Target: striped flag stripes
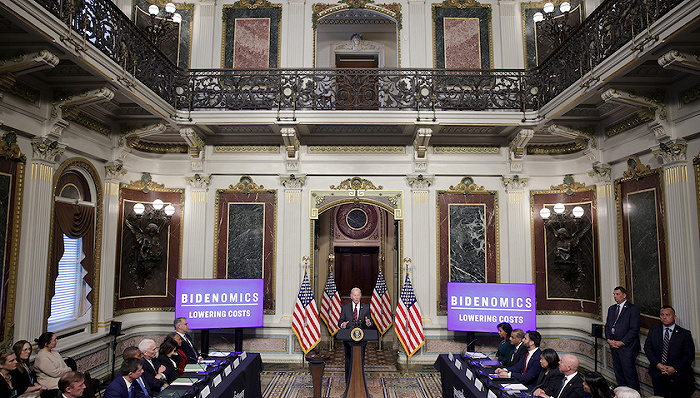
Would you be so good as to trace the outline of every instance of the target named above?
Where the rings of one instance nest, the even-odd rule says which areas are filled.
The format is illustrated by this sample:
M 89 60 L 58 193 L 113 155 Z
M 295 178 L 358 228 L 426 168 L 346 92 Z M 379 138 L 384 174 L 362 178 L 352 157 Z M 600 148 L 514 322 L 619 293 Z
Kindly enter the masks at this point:
M 334 336 L 337 332 L 339 328 L 338 325 L 341 309 L 341 301 L 332 272 L 329 272 L 324 290 L 321 304 L 320 315 L 326 324 L 330 334 Z
M 371 303 L 371 315 L 380 334 L 384 334 L 392 325 L 391 299 L 388 292 L 384 276 L 380 267 L 372 296 Z
M 320 327 L 318 311 L 310 285 L 306 270 L 304 276 L 293 312 L 292 327 L 298 339 L 302 349 L 305 354 L 315 347 L 320 341 Z
M 409 358 L 425 343 L 422 325 L 422 318 L 420 309 L 415 296 L 411 282 L 407 273 L 403 287 L 401 291 L 395 317 L 395 331 Z

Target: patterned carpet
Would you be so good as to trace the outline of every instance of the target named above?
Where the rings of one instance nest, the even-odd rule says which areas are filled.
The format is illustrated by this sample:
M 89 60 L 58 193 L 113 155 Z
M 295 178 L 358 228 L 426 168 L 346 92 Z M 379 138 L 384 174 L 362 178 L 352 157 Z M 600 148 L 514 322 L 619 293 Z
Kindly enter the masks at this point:
M 375 398 L 386 397 L 419 397 L 424 398 L 441 397 L 440 377 L 438 372 L 427 366 L 421 366 L 413 371 L 403 372 L 399 371 L 396 354 L 389 351 L 380 351 L 376 349 L 376 345 L 369 345 L 366 352 L 365 365 L 366 381 L 369 393 Z M 291 369 L 290 365 L 272 364 L 265 364 L 261 377 L 262 388 L 264 397 L 304 398 L 313 396 L 313 383 L 308 367 L 304 369 Z M 335 346 L 331 354 L 331 359 L 327 362 L 324 374 L 322 397 L 341 397 L 345 390 L 344 365 L 344 352 L 342 344 Z

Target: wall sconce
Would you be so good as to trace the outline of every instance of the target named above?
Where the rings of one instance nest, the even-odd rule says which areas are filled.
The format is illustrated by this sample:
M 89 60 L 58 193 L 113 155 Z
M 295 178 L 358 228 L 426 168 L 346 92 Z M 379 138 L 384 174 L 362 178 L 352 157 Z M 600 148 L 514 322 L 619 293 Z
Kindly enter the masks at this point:
M 150 24 L 145 28 L 145 32 L 150 41 L 160 49 L 160 45 L 164 42 L 167 37 L 178 31 L 182 18 L 180 14 L 176 12 L 176 6 L 171 2 L 166 4 L 164 9 L 165 14 L 162 18 L 157 18 L 161 11 L 158 6 L 154 4 L 149 6 L 148 10 L 150 17 Z
M 571 215 L 576 219 L 580 219 L 585 213 L 584 209 L 580 206 L 575 206 L 572 210 Z M 558 203 L 553 206 L 554 213 L 557 215 L 563 215 L 566 209 L 565 205 L 561 203 Z M 540 217 L 545 220 L 549 220 L 552 213 L 547 207 L 543 207 L 540 211 Z

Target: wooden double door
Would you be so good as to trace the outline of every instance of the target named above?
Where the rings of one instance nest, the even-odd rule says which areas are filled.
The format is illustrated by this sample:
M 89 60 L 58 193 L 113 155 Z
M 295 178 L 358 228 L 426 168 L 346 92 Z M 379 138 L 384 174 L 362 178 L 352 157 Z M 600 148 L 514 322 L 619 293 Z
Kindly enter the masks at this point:
M 369 304 L 372 294 L 378 273 L 379 265 L 379 247 L 334 247 L 335 267 L 334 272 L 337 288 L 343 304 L 350 301 L 350 290 L 354 287 L 359 287 L 362 291 L 362 302 Z

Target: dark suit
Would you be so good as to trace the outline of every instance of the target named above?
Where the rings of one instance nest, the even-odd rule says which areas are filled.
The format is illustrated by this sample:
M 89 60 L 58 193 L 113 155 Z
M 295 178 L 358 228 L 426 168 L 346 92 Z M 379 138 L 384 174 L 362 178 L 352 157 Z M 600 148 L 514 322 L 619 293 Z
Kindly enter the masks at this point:
M 108 385 L 104 393 L 104 398 L 130 398 L 125 379 L 120 374 Z M 145 395 L 139 385 L 137 380 L 132 381 L 133 393 L 134 393 L 133 398 L 145 398 Z
M 622 341 L 624 345 L 619 348 L 611 348 L 613 364 L 617 384 L 621 386 L 627 386 L 639 391 L 639 382 L 635 364 L 635 360 L 640 348 L 639 336 L 640 324 L 640 312 L 637 306 L 626 301 L 616 320 L 617 304 L 609 307 L 605 328 L 605 335 L 607 339 Z
M 178 369 L 175 364 L 170 358 L 165 355 L 159 355 L 154 363 L 157 367 L 161 365 L 165 366 L 166 369 L 164 373 L 166 377 L 167 382 L 170 383 L 174 380 L 179 377 Z M 175 355 L 173 355 L 172 359 L 176 359 Z
M 516 364 L 522 360 L 522 358 L 526 356 L 528 351 L 527 347 L 523 344 L 521 343 L 519 347 L 516 350 L 516 346 L 513 346 L 513 352 L 509 362 L 509 366 L 515 365 Z
M 558 393 L 558 391 L 562 385 L 564 376 L 559 370 L 560 369 L 550 369 L 547 373 L 547 369 L 542 369 L 536 381 L 534 386 L 530 390 L 531 393 L 538 388 L 543 390 L 548 396 L 552 396 L 556 393 Z
M 583 380 L 582 376 L 577 372 L 576 375 L 561 388 L 557 388 L 556 393 L 552 396 L 555 398 L 584 398 L 585 392 L 583 385 Z M 563 384 L 563 377 L 561 382 Z
M 143 373 L 140 378 L 145 382 L 146 386 L 150 391 L 149 395 L 154 396 L 159 394 L 163 385 L 165 384 L 165 379 L 156 379 L 157 372 L 157 368 L 161 365 L 155 357 L 152 361 L 153 362 L 153 366 L 145 358 L 141 360 L 141 364 L 143 368 Z M 154 366 L 156 367 L 154 370 Z
M 542 368 L 540 364 L 541 351 L 538 347 L 530 358 L 530 359 L 527 363 L 527 367 L 525 367 L 525 362 L 527 359 L 527 351 L 517 364 L 511 365 L 508 369 L 511 373 L 511 377 L 519 381 L 529 388 L 532 388 L 535 384 Z
M 342 327 L 342 324 L 347 321 L 347 328 L 350 329 L 357 327 L 364 329 L 372 328 L 374 325 L 371 318 L 370 311 L 370 306 L 361 302 L 359 303 L 360 307 L 358 312 L 357 323 L 355 322 L 352 301 L 341 306 L 341 311 L 338 323 L 338 327 Z M 351 347 L 349 343 L 344 342 L 345 354 L 345 372 L 346 384 L 349 379 L 351 363 Z M 363 345 L 362 352 L 362 360 L 364 364 L 365 350 Z M 370 319 L 370 326 L 366 324 L 365 318 Z
M 654 395 L 677 398 L 688 397 L 693 394 L 694 386 L 694 378 L 692 365 L 695 354 L 695 348 L 691 332 L 675 324 L 669 342 L 666 365 L 673 367 L 677 371 L 671 376 L 663 375 L 656 367 L 662 360 L 664 331 L 662 325 L 651 327 L 643 348 L 650 363 L 649 368 L 649 373 L 652 379 Z
M 187 339 L 181 337 L 182 341 L 180 348 L 185 354 L 187 358 L 186 358 L 188 363 L 197 363 L 200 355 L 198 351 L 194 345 L 194 341 L 192 337 L 188 333 L 184 333 Z

